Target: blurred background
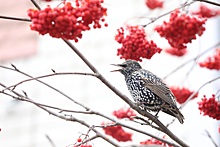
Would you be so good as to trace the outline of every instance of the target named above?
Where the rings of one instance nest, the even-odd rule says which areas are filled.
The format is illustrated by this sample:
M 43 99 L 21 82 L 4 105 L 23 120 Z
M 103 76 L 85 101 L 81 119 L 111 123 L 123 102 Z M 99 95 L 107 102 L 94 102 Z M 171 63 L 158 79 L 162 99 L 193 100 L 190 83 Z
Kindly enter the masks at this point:
M 36 32 L 31 31 L 29 27 L 30 23 L 26 22 L 0 19 L 0 65 L 10 67 L 12 63 L 18 69 L 35 77 L 52 73 L 51 68 L 57 72 L 91 72 L 89 69 L 73 51 L 60 39 L 51 38 L 49 35 L 41 36 Z M 88 131 L 88 128 L 82 127 L 79 123 L 65 121 L 50 115 L 32 104 L 15 100 L 0 93 L 0 147 L 50 147 L 51 145 L 47 137 L 51 138 L 57 147 L 64 147 L 75 143 L 78 137 Z M 117 55 L 117 49 L 121 46 L 113 39 L 118 29 L 126 23 L 134 25 L 145 24 L 148 22 L 150 17 L 156 17 L 179 6 L 184 0 L 166 0 L 164 4 L 164 9 L 158 9 L 151 12 L 145 5 L 144 0 L 105 0 L 103 6 L 108 9 L 106 21 L 110 26 L 85 32 L 82 39 L 78 43 L 72 42 L 99 71 L 112 84 L 126 95 L 130 97 L 123 76 L 118 73 L 111 73 L 110 71 L 116 69 L 109 64 L 115 64 L 123 62 Z M 87 106 L 108 116 L 113 117 L 111 112 L 123 107 L 128 107 L 122 100 L 96 78 L 90 76 L 68 75 L 62 75 L 41 79 L 45 82 L 58 89 L 77 101 Z M 192 147 L 214 147 L 213 143 L 207 135 L 206 131 L 208 131 L 216 143 L 220 146 L 220 136 L 218 131 L 219 123 L 220 122 L 206 116 L 201 116 L 199 111 L 197 102 L 205 95 L 210 98 L 219 88 L 219 81 L 208 85 L 200 91 L 198 98 L 189 102 L 182 112 L 185 117 L 185 122 L 182 126 L 177 120 L 170 128 L 176 135 L 182 139 Z M 199 53 L 212 46 L 220 41 L 220 17 L 207 20 L 205 33 L 198 39 L 193 41 L 188 47 L 189 51 L 187 55 L 183 57 L 174 57 L 164 53 L 154 55 L 151 60 L 145 60 L 141 63 L 142 67 L 151 71 L 163 78 L 179 65 L 190 59 Z M 84 110 L 55 91 L 35 81 L 31 81 L 22 84 L 15 88 L 19 92 L 25 91 L 30 98 L 37 102 L 67 109 L 74 110 Z M 193 90 L 197 90 L 201 85 L 219 75 L 219 71 L 212 71 L 196 66 L 191 71 L 194 62 L 192 62 L 166 79 L 167 85 L 185 86 Z M 31 1 L 23 0 L 16 1 L 12 0 L 4 1 L 0 0 L 0 15 L 27 18 L 27 10 L 30 8 L 35 8 Z M 0 68 L 0 83 L 10 86 L 28 78 L 16 72 Z M 168 46 L 167 42 L 152 30 L 158 24 L 160 24 L 170 16 L 166 16 L 145 28 L 150 39 L 154 40 L 162 49 Z M 103 118 L 93 115 L 73 114 L 73 116 L 82 119 L 92 125 L 99 125 L 103 122 L 110 122 Z M 148 136 L 132 132 L 130 129 L 126 131 L 134 133 L 132 144 L 136 144 L 149 138 Z M 142 126 L 123 120 L 124 122 L 162 137 L 164 135 L 146 126 Z M 98 138 L 90 142 L 92 145 L 98 147 L 111 145 Z M 170 122 L 173 118 L 163 113 L 159 113 L 159 119 L 165 124 Z M 56 6 L 62 1 L 43 2 L 45 1 L 35 0 L 43 8 L 48 4 Z M 197 9 L 199 2 L 190 6 L 190 9 Z M 213 53 L 212 51 L 201 57 L 201 60 Z M 131 141 L 126 143 L 121 143 L 121 146 L 131 144 Z M 190 75 L 186 79 L 186 75 L 191 69 Z

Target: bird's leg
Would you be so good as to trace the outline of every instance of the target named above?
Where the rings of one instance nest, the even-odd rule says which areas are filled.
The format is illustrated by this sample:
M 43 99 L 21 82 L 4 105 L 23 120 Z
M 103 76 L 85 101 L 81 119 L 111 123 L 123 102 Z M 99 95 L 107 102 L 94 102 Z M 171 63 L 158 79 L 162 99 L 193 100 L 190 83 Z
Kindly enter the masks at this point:
M 155 113 L 155 118 L 158 118 L 160 116 L 156 116 L 159 114 L 160 110 L 157 110 L 156 115 Z

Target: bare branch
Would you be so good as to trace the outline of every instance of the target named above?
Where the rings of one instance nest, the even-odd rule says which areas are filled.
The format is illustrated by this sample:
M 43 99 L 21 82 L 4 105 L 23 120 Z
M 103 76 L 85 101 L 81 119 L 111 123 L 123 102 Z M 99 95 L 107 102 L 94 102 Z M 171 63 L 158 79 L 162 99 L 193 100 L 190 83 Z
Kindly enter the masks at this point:
M 18 96 L 15 96 L 11 94 L 5 93 L 4 91 L 0 92 L 2 93 L 18 100 L 25 101 L 33 104 L 37 106 L 45 107 L 57 110 L 59 110 L 59 113 L 68 112 L 76 113 L 87 114 L 93 114 L 99 116 L 100 116 L 109 120 L 110 120 L 116 124 L 112 124 L 115 125 L 121 125 L 121 126 L 137 132 L 143 134 L 144 134 L 156 139 L 171 145 L 175 147 L 177 147 L 179 146 L 175 144 L 163 139 L 156 136 L 148 133 L 146 132 L 135 128 L 124 124 L 116 121 L 113 119 L 99 112 L 94 111 L 89 108 L 89 110 L 85 111 L 81 111 L 69 110 L 52 106 L 44 104 L 39 103 L 32 100 L 19 94 L 13 90 L 10 90 L 9 88 L 9 90 L 17 95 Z M 1 86 L 6 87 L 4 84 L 0 83 Z M 66 116 L 71 116 L 69 115 L 63 114 Z M 158 130 L 160 130 L 159 128 Z M 156 126 L 155 127 L 156 129 Z
M 205 131 L 207 135 L 210 139 L 215 147 L 219 147 L 218 146 L 210 134 L 206 129 Z
M 87 139 L 86 139 L 81 142 L 75 145 L 78 146 L 79 146 L 86 143 L 91 141 L 99 137 L 100 136 L 96 135 L 94 136 L 89 138 L 88 136 Z
M 33 4 L 37 9 L 41 10 L 40 6 L 39 6 L 35 0 L 29 0 L 32 2 L 30 3 L 34 3 Z
M 117 147 L 119 147 L 119 145 L 115 143 L 115 142 L 108 138 L 104 135 L 98 131 L 82 120 L 76 118 L 71 115 L 57 115 L 61 113 L 58 113 L 58 114 L 46 108 L 46 107 L 56 109 L 60 109 L 52 106 L 42 104 L 35 102 L 29 98 L 22 95 L 18 93 L 13 90 L 10 91 L 12 92 L 16 95 L 18 96 L 16 97 L 10 94 L 3 92 L 2 93 L 16 99 L 32 103 L 33 104 L 42 109 L 50 114 L 51 114 L 59 118 L 69 121 L 77 122 L 84 126 L 88 127 L 86 128 L 91 128 L 92 131 L 95 132 L 98 137 L 100 137 L 111 144 Z M 6 87 L 4 84 L 0 83 L 1 86 Z
M 203 2 L 217 6 L 220 6 L 220 3 L 212 2 L 214 1 L 204 0 L 192 0 L 195 1 Z
M 55 143 L 53 141 L 46 133 L 45 136 L 51 145 L 52 147 L 56 147 Z
M 155 129 L 156 129 L 163 132 L 163 130 L 162 130 L 156 126 L 155 126 L 151 123 L 143 118 L 138 116 L 135 116 L 132 118 L 143 121 L 145 124 L 141 123 L 143 125 L 148 125 Z M 136 122 L 139 123 L 141 122 Z
M 0 18 L 2 19 L 15 20 L 17 21 L 18 19 L 18 21 L 31 22 L 31 20 L 26 18 L 20 18 L 16 17 L 4 16 L 1 15 Z
M 151 24 L 157 20 L 167 15 L 168 15 L 177 9 L 180 9 L 190 5 L 194 3 L 194 1 L 191 2 L 182 4 L 180 7 L 176 8 L 161 15 L 154 18 L 149 19 L 152 20 L 148 23 L 144 25 L 141 26 L 145 27 Z
M 89 108 L 88 108 L 82 104 L 76 101 L 72 98 L 63 92 L 52 86 L 38 79 L 35 79 L 35 80 L 44 85 L 52 89 L 57 92 L 71 101 L 87 110 L 89 110 Z M 0 65 L 0 68 L 9 69 L 7 70 L 15 71 L 30 78 L 34 78 L 34 77 L 26 73 L 21 71 L 16 68 L 16 69 L 3 66 Z M 3 87 L 6 88 L 8 87 Z
M 41 76 L 30 78 L 19 82 L 15 84 L 10 86 L 5 89 L 4 90 L 12 88 L 15 89 L 15 87 L 16 87 L 21 84 L 29 81 L 40 79 L 53 76 L 62 75 L 85 75 L 97 77 L 97 75 L 92 73 L 88 73 L 74 72 L 62 72 L 58 73 L 54 72 L 53 74 L 49 74 Z M 1 65 L 0 67 L 2 67 Z

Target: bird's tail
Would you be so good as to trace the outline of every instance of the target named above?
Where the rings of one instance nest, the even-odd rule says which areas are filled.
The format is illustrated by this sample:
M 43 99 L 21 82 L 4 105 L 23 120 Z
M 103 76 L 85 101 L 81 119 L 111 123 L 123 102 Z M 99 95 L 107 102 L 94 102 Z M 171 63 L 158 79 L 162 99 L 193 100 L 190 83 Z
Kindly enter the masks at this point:
M 176 107 L 172 106 L 171 108 L 167 109 L 162 109 L 162 111 L 172 116 L 177 118 L 182 125 L 184 122 L 184 117 L 177 107 L 175 106 Z

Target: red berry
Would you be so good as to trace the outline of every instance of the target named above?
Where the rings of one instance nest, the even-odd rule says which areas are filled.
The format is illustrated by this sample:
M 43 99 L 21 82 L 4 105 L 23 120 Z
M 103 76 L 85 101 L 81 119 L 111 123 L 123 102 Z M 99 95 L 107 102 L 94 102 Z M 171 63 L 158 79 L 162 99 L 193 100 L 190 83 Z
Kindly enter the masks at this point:
M 29 9 L 28 12 L 28 16 L 30 17 L 32 22 L 30 26 L 32 31 L 33 30 L 39 32 L 39 34 L 44 35 L 48 33 L 51 36 L 56 38 L 69 39 L 75 40 L 77 43 L 78 39 L 82 38 L 82 32 L 88 30 L 90 30 L 90 25 L 93 25 L 94 28 L 101 28 L 101 22 L 105 22 L 104 16 L 106 16 L 106 13 L 107 9 L 102 7 L 103 0 L 97 0 L 93 1 L 85 0 L 76 0 L 75 2 L 77 6 L 73 8 L 70 2 L 64 2 L 62 7 L 51 8 L 50 6 L 49 6 L 42 10 L 37 10 Z
M 176 98 L 176 101 L 180 104 L 184 103 L 184 102 L 195 92 L 188 89 L 189 88 L 181 87 L 170 87 L 171 90 Z M 197 97 L 198 95 L 198 93 L 196 93 L 191 100 Z
M 216 49 L 214 55 L 207 58 L 206 59 L 205 61 L 199 63 L 199 64 L 201 67 L 205 67 L 212 70 L 212 69 L 219 70 L 220 70 L 220 49 Z
M 129 118 L 130 120 L 134 119 L 131 117 L 136 116 L 135 112 L 130 108 L 126 109 L 125 108 L 121 108 L 121 109 L 114 111 L 113 110 L 113 115 L 120 119 L 127 118 Z
M 146 37 L 146 34 L 144 28 L 140 26 L 126 26 L 126 30 L 125 31 L 122 27 L 116 31 L 118 31 L 118 33 L 115 37 L 115 40 L 120 44 L 122 44 L 122 47 L 117 50 L 117 55 L 124 59 L 131 59 L 139 61 L 142 61 L 142 58 L 146 58 L 149 59 L 156 53 L 160 53 L 162 49 L 158 48 L 156 44 L 152 41 L 148 41 Z
M 82 142 L 82 140 L 83 139 L 79 138 L 78 137 L 77 142 Z
M 220 10 L 215 10 L 207 7 L 206 5 L 202 4 L 201 4 L 198 11 L 192 12 L 191 13 L 195 15 L 199 15 L 197 16 L 205 18 L 210 18 L 220 15 Z
M 204 99 L 203 97 L 201 102 L 198 102 L 200 113 L 204 115 L 204 116 L 207 115 L 212 118 L 218 120 L 220 120 L 220 102 L 217 100 L 216 99 L 214 93 L 211 98 L 207 99 L 205 95 L 204 94 Z
M 145 145 L 159 145 L 165 147 L 174 147 L 170 145 L 166 143 L 165 143 L 153 138 L 147 140 L 146 141 L 140 142 L 140 144 Z
M 165 48 L 165 52 L 171 55 L 175 56 L 179 56 L 179 57 L 183 56 L 187 53 L 187 49 L 182 49 L 180 50 L 176 48 L 171 47 L 166 49 Z
M 196 17 L 194 17 L 182 12 L 181 15 L 179 9 L 177 9 L 177 10 L 171 13 L 170 17 L 169 22 L 164 22 L 163 25 L 158 26 L 154 29 L 161 35 L 159 36 L 166 38 L 169 43 L 173 48 L 180 49 L 186 49 L 186 45 L 187 43 L 191 43 L 193 39 L 196 39 L 196 35 L 197 35 L 201 36 L 206 28 L 204 26 L 206 19 L 200 19 Z
M 103 129 L 105 133 L 106 134 L 111 136 L 116 139 L 116 140 L 121 142 L 132 141 L 132 133 L 129 133 L 125 131 L 122 127 L 123 126 L 118 125 L 116 126 L 108 126 L 103 128 Z M 101 124 L 104 125 L 109 125 L 107 124 L 111 125 L 112 123 L 103 124 L 105 123 Z
M 163 1 L 161 0 L 145 0 L 145 2 L 146 6 L 150 9 L 162 8 L 163 6 Z

